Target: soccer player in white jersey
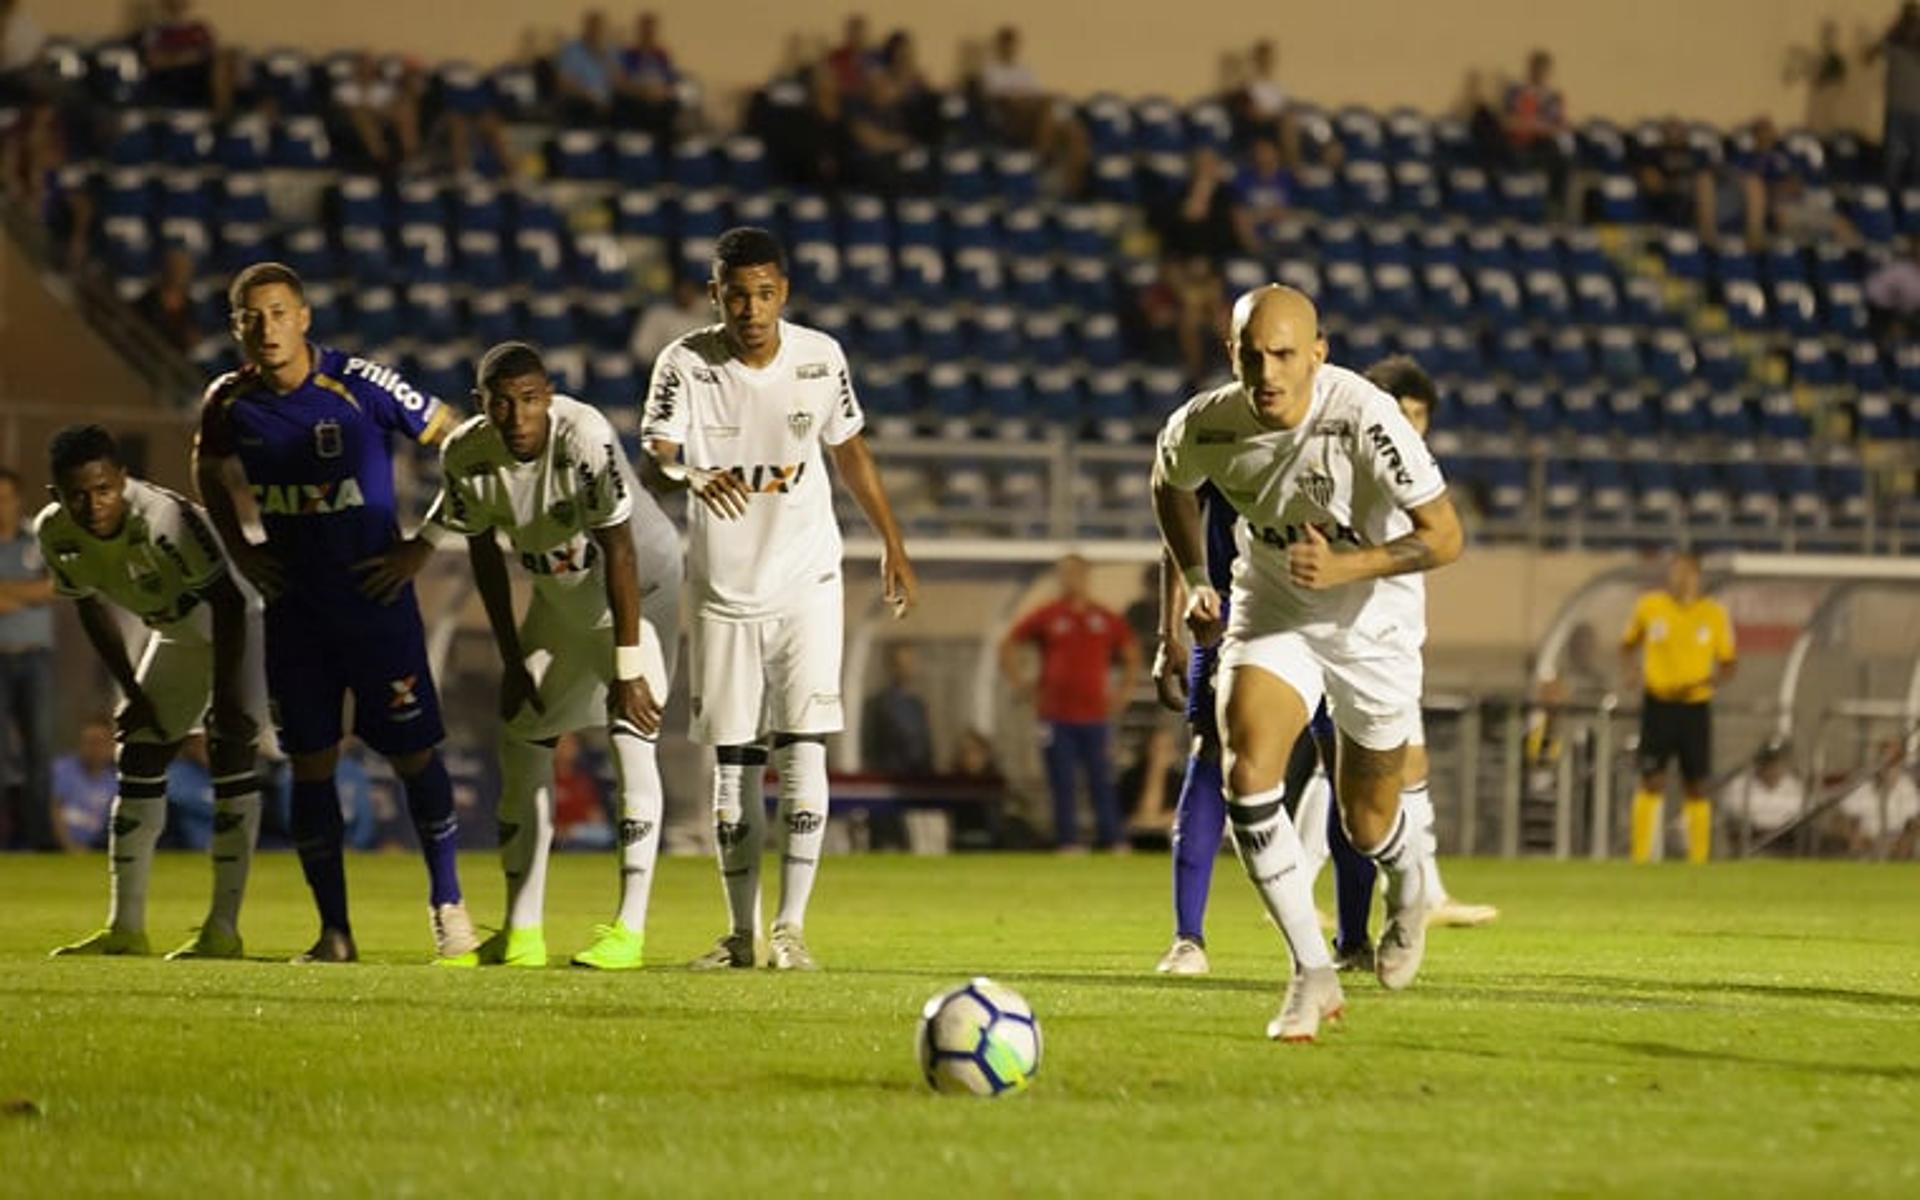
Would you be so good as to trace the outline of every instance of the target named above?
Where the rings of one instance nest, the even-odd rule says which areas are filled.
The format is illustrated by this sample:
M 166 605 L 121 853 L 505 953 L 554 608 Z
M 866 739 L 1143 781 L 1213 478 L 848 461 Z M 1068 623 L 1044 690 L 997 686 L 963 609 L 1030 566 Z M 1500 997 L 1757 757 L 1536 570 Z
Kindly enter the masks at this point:
M 757 962 L 760 863 L 765 835 L 761 782 L 768 757 L 760 739 L 771 733 L 784 829 L 780 902 L 771 933 L 769 965 L 779 969 L 814 969 L 802 930 L 819 860 L 827 816 L 826 736 L 842 729 L 842 548 L 822 447 L 884 544 L 881 571 L 886 599 L 900 616 L 917 601 L 917 581 L 863 431 L 864 420 L 841 348 L 831 336 L 781 319 L 789 288 L 784 249 L 766 230 L 745 227 L 729 230 L 716 242 L 710 291 L 723 320 L 672 342 L 654 365 L 642 436 L 663 477 L 689 486 L 698 502 L 690 505 L 692 737 L 716 749 L 713 795 L 717 844 L 732 926 L 695 968 L 748 968 Z
M 662 826 L 663 794 L 655 751 L 677 643 L 682 568 L 679 535 L 651 495 L 638 487 L 609 422 L 597 409 L 556 391 L 539 352 L 523 342 L 505 342 L 490 349 L 479 363 L 476 398 L 482 412 L 455 429 L 442 450 L 442 483 L 419 539 L 410 543 L 384 580 L 395 589 L 425 561 L 428 542 L 464 541 L 502 660 L 500 844 L 507 889 L 507 916 L 502 929 L 450 965 L 543 967 L 548 963 L 542 916 L 553 832 L 553 758 L 559 735 L 592 726 L 607 727 L 619 782 L 621 893 L 615 917 L 571 961 L 578 966 L 622 971 L 642 967 L 646 914 Z M 516 624 L 501 534 L 534 582 L 527 615 Z
M 1463 536 L 1439 469 L 1391 397 L 1351 371 L 1330 365 L 1312 301 L 1294 289 L 1271 284 L 1241 296 L 1234 306 L 1229 342 L 1236 382 L 1193 397 L 1170 417 L 1159 438 L 1152 485 L 1156 516 L 1168 553 L 1187 585 L 1186 621 L 1201 645 L 1225 638 L 1218 667 L 1219 713 L 1230 824 L 1243 865 L 1292 950 L 1294 969 L 1281 1010 L 1267 1027 L 1270 1038 L 1312 1041 L 1322 1021 L 1338 1017 L 1345 1003 L 1303 869 L 1301 843 L 1283 805 L 1284 768 L 1313 708 L 1326 694 L 1339 732 L 1339 797 L 1349 837 L 1387 873 L 1388 923 L 1376 955 L 1376 974 L 1388 989 L 1407 987 L 1418 971 L 1425 945 L 1424 839 L 1410 833 L 1398 801 L 1411 720 L 1421 693 L 1424 612 L 1403 590 L 1380 585 L 1387 577 L 1437 568 L 1459 557 Z M 1239 514 L 1230 621 L 1221 621 L 1221 597 L 1207 581 L 1197 489 L 1209 482 Z
M 214 892 L 209 914 L 194 938 L 167 956 L 171 959 L 240 958 L 244 948 L 237 924 L 261 816 L 255 769 L 256 741 L 266 702 L 258 629 L 249 630 L 249 605 L 202 510 L 177 493 L 127 476 L 113 437 L 98 424 L 65 428 L 54 437 L 50 451 L 53 502 L 36 517 L 35 533 L 58 594 L 74 599 L 85 634 L 125 697 L 116 715 L 118 791 L 112 808 L 109 847 L 111 892 L 107 928 L 53 952 L 57 955 L 144 955 L 150 952 L 144 915 L 154 849 L 166 823 L 166 769 L 187 736 L 202 727 L 211 709 L 210 754 L 216 804 L 212 845 Z M 135 666 L 107 605 L 112 604 L 138 617 L 151 630 Z

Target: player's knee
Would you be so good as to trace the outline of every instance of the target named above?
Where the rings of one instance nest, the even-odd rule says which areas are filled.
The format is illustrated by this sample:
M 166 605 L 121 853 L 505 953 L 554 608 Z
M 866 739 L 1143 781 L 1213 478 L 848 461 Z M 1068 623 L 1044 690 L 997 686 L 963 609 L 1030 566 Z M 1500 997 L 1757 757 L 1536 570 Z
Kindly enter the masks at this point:
M 805 743 L 818 744 L 824 746 L 827 739 L 825 734 L 801 733 L 775 733 L 773 740 L 773 745 L 776 751 L 785 749 L 792 746 Z
M 135 743 L 125 745 L 120 752 L 116 769 L 122 779 L 135 778 L 142 779 L 164 775 L 176 751 L 177 746 Z
M 323 750 L 290 755 L 291 772 L 295 781 L 303 783 L 323 782 L 333 778 L 337 768 L 340 748 L 336 745 Z
M 1224 766 L 1227 788 L 1230 796 L 1245 796 L 1276 790 L 1282 785 L 1283 766 L 1278 760 L 1268 761 L 1258 756 L 1236 752 L 1229 746 L 1224 756 Z
M 716 761 L 722 766 L 764 765 L 769 757 L 764 743 L 751 743 L 719 746 L 715 748 Z
M 435 750 L 430 748 L 425 750 L 392 757 L 389 761 L 396 773 L 404 778 L 418 775 L 432 764 L 435 756 Z
M 253 742 L 228 739 L 215 739 L 209 742 L 209 765 L 215 776 L 224 776 L 253 771 L 256 765 L 256 747 Z

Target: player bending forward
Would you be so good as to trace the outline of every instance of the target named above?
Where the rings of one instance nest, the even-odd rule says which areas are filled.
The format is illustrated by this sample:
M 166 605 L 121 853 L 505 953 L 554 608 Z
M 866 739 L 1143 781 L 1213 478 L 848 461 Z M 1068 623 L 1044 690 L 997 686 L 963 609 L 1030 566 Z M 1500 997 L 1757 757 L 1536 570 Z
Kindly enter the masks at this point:
M 146 955 L 145 904 L 154 850 L 166 821 L 166 770 L 186 736 L 200 728 L 211 707 L 210 753 L 215 795 L 212 907 L 197 935 L 168 958 L 239 958 L 243 948 L 237 922 L 261 817 L 254 753 L 264 700 L 256 632 L 250 637 L 247 603 L 201 510 L 182 496 L 127 476 L 112 435 L 98 425 L 62 429 L 50 445 L 53 502 L 39 514 L 34 530 L 58 594 L 74 599 L 86 635 L 125 697 L 115 720 L 120 746 L 109 846 L 111 888 L 108 927 L 54 954 Z M 151 631 L 135 668 L 106 603 L 136 615 Z
M 1294 746 L 1324 693 L 1340 732 L 1339 801 L 1353 843 L 1386 871 L 1388 922 L 1376 956 L 1376 975 L 1390 990 L 1406 987 L 1418 972 L 1425 942 L 1424 840 L 1410 831 L 1398 801 L 1411 720 L 1421 693 L 1424 612 L 1382 579 L 1445 565 L 1461 554 L 1462 532 L 1437 466 L 1391 398 L 1353 372 L 1325 364 L 1327 349 L 1312 302 L 1294 289 L 1270 285 L 1237 299 L 1228 342 L 1237 382 L 1196 396 L 1174 413 L 1161 433 L 1152 482 L 1156 516 L 1168 551 L 1188 588 L 1187 624 L 1201 645 L 1225 638 L 1219 661 L 1219 719 L 1229 820 L 1243 865 L 1293 952 L 1294 974 L 1268 1036 L 1287 1041 L 1312 1040 L 1322 1020 L 1338 1017 L 1344 1001 L 1306 878 L 1299 838 L 1283 807 L 1284 772 Z M 1240 515 L 1229 621 L 1207 573 L 1197 489 L 1209 482 Z
M 646 912 L 659 845 L 664 800 L 655 752 L 677 644 L 682 566 L 678 534 L 651 496 L 638 488 L 612 427 L 597 409 L 555 391 L 544 363 L 532 346 L 512 341 L 488 350 L 477 371 L 481 414 L 458 426 L 443 448 L 443 481 L 423 534 L 438 530 L 465 537 L 475 579 L 503 660 L 500 837 L 507 892 L 506 925 L 461 961 L 472 965 L 545 966 L 544 886 L 553 836 L 553 749 L 561 733 L 604 724 L 609 733 L 620 789 L 621 894 L 616 915 L 571 962 L 584 967 L 633 970 L 642 966 Z M 533 601 L 516 627 L 506 565 L 496 534 L 503 534 L 533 581 Z
M 785 829 L 780 903 L 772 930 L 769 965 L 779 969 L 814 969 L 802 931 L 823 841 L 829 800 L 825 737 L 842 729 L 842 546 L 821 449 L 824 445 L 884 546 L 881 570 L 887 600 L 900 615 L 916 602 L 916 579 L 862 430 L 864 422 L 842 350 L 833 337 L 780 319 L 789 291 L 784 250 L 764 229 L 729 229 L 716 243 L 710 291 L 723 320 L 673 342 L 655 362 L 642 435 L 663 476 L 691 488 L 689 573 L 695 603 L 690 664 L 692 737 L 716 749 L 713 795 L 718 852 L 732 928 L 694 968 L 749 968 L 756 964 L 760 868 L 766 820 L 761 788 L 767 757 L 760 738 L 771 731 Z

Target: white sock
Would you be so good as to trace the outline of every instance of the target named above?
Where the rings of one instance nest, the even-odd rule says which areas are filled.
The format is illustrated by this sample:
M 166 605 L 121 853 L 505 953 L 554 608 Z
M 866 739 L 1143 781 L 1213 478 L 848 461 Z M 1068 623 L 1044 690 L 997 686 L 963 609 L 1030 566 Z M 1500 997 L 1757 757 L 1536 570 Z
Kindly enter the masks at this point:
M 1435 814 L 1428 782 L 1423 781 L 1403 789 L 1400 796 L 1401 809 L 1406 815 L 1410 827 L 1420 837 L 1424 854 L 1420 868 L 1427 901 L 1431 906 L 1443 903 L 1448 895 L 1442 882 L 1437 861 L 1437 835 L 1435 829 Z
M 621 892 L 616 920 L 630 931 L 644 934 L 650 893 L 658 856 L 663 808 L 663 791 L 658 768 L 656 742 L 623 723 L 616 723 L 609 733 L 620 790 L 619 840 L 621 871 Z
M 784 926 L 797 931 L 803 928 L 809 899 L 817 875 L 827 821 L 829 787 L 824 743 L 802 740 L 774 750 L 774 763 L 780 778 L 780 815 L 785 829 L 781 871 L 781 901 L 775 921 L 776 928 Z
M 1283 789 L 1277 789 L 1245 797 L 1228 796 L 1228 810 L 1235 848 L 1248 875 L 1287 942 L 1297 969 L 1306 970 L 1331 966 L 1331 955 L 1320 929 L 1303 860 L 1300 840 L 1282 804 Z
M 717 851 L 731 919 L 731 932 L 758 935 L 760 923 L 759 875 L 765 837 L 764 780 L 766 755 L 763 747 L 747 747 L 741 763 L 716 763 L 713 792 Z
M 144 931 L 146 922 L 146 900 L 154 850 L 166 820 L 165 777 L 146 779 L 121 776 L 110 816 L 109 858 L 110 862 L 110 903 L 108 923 L 115 930 L 135 932 Z
M 1428 903 L 1423 862 L 1432 858 L 1424 852 L 1425 842 L 1411 824 L 1408 813 L 1402 808 L 1396 814 L 1387 836 L 1380 844 L 1372 848 L 1355 847 L 1379 864 L 1386 877 L 1386 903 L 1389 916 L 1424 910 Z
M 547 869 L 553 835 L 552 808 L 553 749 L 503 736 L 500 751 L 502 786 L 498 812 L 500 850 L 507 891 L 507 928 L 512 929 L 536 929 L 542 926 Z
M 1304 787 L 1293 820 L 1302 849 L 1303 861 L 1309 892 L 1313 889 L 1331 854 L 1328 838 L 1329 807 L 1332 802 L 1332 786 L 1324 772 L 1316 770 Z
M 214 778 L 215 810 L 210 851 L 214 878 L 214 889 L 207 924 L 224 932 L 237 934 L 239 917 L 261 820 L 261 806 L 258 778 L 250 769 L 246 773 Z

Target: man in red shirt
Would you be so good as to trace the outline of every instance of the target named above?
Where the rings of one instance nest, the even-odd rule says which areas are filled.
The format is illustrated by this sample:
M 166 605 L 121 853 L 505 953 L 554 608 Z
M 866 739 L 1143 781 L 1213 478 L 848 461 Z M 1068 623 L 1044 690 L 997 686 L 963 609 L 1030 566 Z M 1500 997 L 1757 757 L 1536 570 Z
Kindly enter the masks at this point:
M 1054 807 L 1057 848 L 1064 853 L 1078 851 L 1076 767 L 1086 775 L 1095 813 L 1097 843 L 1102 849 L 1125 850 L 1111 774 L 1110 727 L 1129 701 L 1141 674 L 1141 656 L 1137 641 L 1122 616 L 1094 602 L 1089 595 L 1090 564 L 1075 554 L 1059 563 L 1060 597 L 1036 609 L 1014 625 L 1000 644 L 1001 671 L 1021 699 L 1035 697 L 1038 715 L 1045 724 L 1044 757 Z M 1037 682 L 1027 678 L 1018 650 L 1027 643 L 1039 650 L 1041 668 Z M 1117 655 L 1121 666 L 1121 684 L 1116 696 L 1109 689 L 1109 671 Z

